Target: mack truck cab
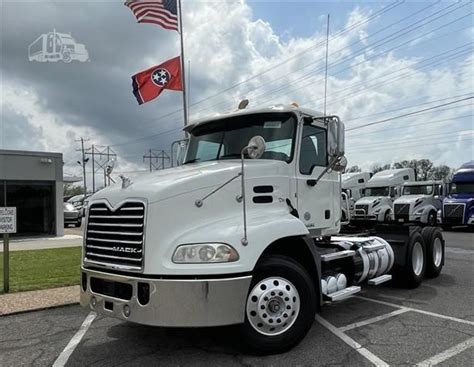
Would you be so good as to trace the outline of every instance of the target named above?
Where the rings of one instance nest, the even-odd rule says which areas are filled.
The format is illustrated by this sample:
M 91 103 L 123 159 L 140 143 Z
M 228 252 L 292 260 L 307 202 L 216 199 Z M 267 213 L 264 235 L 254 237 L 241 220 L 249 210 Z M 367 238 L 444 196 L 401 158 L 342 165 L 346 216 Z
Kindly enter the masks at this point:
M 353 214 L 355 203 L 358 200 L 363 196 L 363 191 L 367 183 L 371 179 L 372 173 L 370 172 L 352 172 L 348 173 L 343 173 L 341 178 L 342 182 L 342 221 L 350 221 L 350 219 Z
M 374 286 L 394 279 L 407 287 L 417 287 L 425 276 L 438 276 L 444 263 L 444 242 L 441 232 L 431 226 L 428 231 L 400 226 L 395 229 L 386 227 L 365 237 L 339 236 L 341 221 L 341 174 L 347 163 L 344 156 L 344 125 L 339 118 L 296 106 L 277 105 L 273 107 L 256 109 L 241 108 L 237 111 L 198 121 L 186 126 L 189 142 L 183 165 L 132 179 L 122 176 L 122 182 L 104 189 L 92 196 L 87 207 L 81 274 L 81 304 L 100 314 L 139 324 L 166 327 L 201 327 L 236 325 L 242 341 L 250 350 L 266 354 L 282 352 L 296 345 L 305 336 L 322 306 L 327 303 L 341 301 L 360 291 L 362 286 Z
M 394 219 L 399 222 L 415 222 L 435 226 L 437 223 L 437 212 L 441 209 L 444 197 L 444 183 L 441 181 L 419 181 L 415 182 L 408 182 L 403 184 L 401 194 L 403 195 L 394 201 Z
M 411 168 L 403 168 L 401 169 L 394 169 L 381 171 L 374 174 L 368 182 L 364 191 L 364 197 L 358 200 L 355 204 L 355 208 L 353 218 L 354 220 L 388 222 L 393 219 L 393 201 L 400 196 L 401 188 L 404 182 L 415 180 L 414 170 Z
M 454 174 L 449 187 L 449 193 L 443 202 L 443 207 L 441 212 L 442 224 L 445 229 L 449 229 L 453 226 L 474 226 L 474 161 L 470 161 L 462 165 Z

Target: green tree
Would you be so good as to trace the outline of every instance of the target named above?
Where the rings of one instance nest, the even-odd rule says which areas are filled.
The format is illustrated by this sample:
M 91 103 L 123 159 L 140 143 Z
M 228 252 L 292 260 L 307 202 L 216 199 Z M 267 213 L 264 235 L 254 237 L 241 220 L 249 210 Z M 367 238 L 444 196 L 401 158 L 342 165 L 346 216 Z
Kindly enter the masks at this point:
M 65 183 L 64 186 L 63 196 L 73 196 L 81 194 L 83 194 L 83 186 L 76 186 L 70 183 Z
M 360 167 L 357 165 L 356 165 L 346 168 L 345 172 L 347 173 L 360 172 L 362 171 Z

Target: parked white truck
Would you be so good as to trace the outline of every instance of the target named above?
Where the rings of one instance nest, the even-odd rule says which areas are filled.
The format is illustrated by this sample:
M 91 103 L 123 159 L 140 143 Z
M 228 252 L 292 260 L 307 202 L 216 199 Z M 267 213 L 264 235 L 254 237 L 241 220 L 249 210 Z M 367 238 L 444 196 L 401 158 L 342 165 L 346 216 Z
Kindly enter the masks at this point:
M 437 224 L 437 214 L 439 210 L 441 210 L 444 197 L 444 185 L 442 181 L 420 181 L 405 183 L 402 188 L 402 196 L 394 201 L 394 219 L 399 222 L 414 222 L 432 225 L 433 226 Z
M 401 169 L 394 169 L 381 171 L 374 174 L 367 184 L 364 193 L 364 197 L 358 200 L 355 205 L 354 215 L 352 219 L 357 220 L 387 222 L 393 219 L 393 201 L 400 196 L 402 183 L 415 180 L 414 170 L 410 168 L 403 168 Z
M 341 180 L 342 192 L 342 220 L 345 221 L 351 220 L 350 219 L 353 214 L 355 203 L 358 200 L 363 196 L 363 191 L 367 183 L 371 179 L 372 173 L 370 172 L 353 172 L 342 174 Z
M 86 218 L 81 276 L 81 304 L 101 314 L 136 323 L 167 327 L 201 327 L 238 324 L 244 342 L 259 353 L 274 353 L 286 350 L 297 344 L 311 328 L 316 314 L 324 303 L 338 301 L 357 293 L 365 283 L 377 285 L 394 277 L 408 287 L 416 287 L 425 275 L 438 276 L 444 261 L 444 241 L 441 233 L 435 226 L 422 231 L 417 227 L 385 225 L 375 237 L 339 237 L 341 206 L 340 172 L 344 169 L 344 124 L 337 118 L 294 106 L 278 106 L 253 110 L 244 109 L 191 124 L 185 128 L 190 138 L 184 164 L 134 179 L 122 177 L 122 183 L 103 189 L 89 199 Z M 439 242 L 442 248 L 433 246 Z

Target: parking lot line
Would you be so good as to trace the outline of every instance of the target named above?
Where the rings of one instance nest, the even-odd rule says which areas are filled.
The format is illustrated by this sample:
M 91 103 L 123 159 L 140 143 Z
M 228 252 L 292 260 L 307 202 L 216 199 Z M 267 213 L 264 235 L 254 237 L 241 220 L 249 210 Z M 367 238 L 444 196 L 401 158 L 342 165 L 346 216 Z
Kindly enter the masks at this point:
M 445 361 L 450 358 L 468 349 L 469 348 L 474 347 L 474 337 L 469 339 L 450 348 L 424 361 L 417 364 L 417 366 L 424 367 L 434 366 Z
M 77 332 L 69 342 L 68 344 L 61 353 L 56 360 L 53 365 L 53 367 L 63 367 L 67 362 L 69 358 L 74 351 L 77 346 L 80 342 L 94 320 L 97 315 L 95 312 L 90 312 L 86 318 Z
M 394 311 L 386 314 L 381 315 L 365 320 L 347 325 L 339 328 L 340 332 L 345 332 L 349 330 L 363 326 L 365 326 L 376 322 L 402 314 L 409 311 L 409 310 L 405 308 L 401 308 L 399 309 Z
M 399 305 L 375 299 L 365 297 L 361 296 L 354 296 L 354 298 L 360 299 L 366 301 L 377 303 L 401 309 L 406 309 L 406 310 L 420 313 L 435 317 L 449 320 L 474 326 L 474 322 L 472 321 L 461 319 L 432 312 L 418 309 Z
M 351 338 L 345 334 L 333 325 L 319 315 L 316 315 L 316 319 L 319 323 L 330 331 L 340 339 L 368 360 L 376 366 L 388 366 L 390 365 L 378 357 Z

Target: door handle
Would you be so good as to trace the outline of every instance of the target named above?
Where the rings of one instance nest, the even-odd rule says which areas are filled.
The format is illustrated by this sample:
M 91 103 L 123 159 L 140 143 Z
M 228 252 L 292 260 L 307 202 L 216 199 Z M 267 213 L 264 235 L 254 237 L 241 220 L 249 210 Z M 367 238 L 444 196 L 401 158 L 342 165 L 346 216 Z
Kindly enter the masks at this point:
M 316 184 L 317 183 L 315 179 L 309 179 L 306 181 L 307 185 L 308 185 L 312 187 L 314 187 Z

